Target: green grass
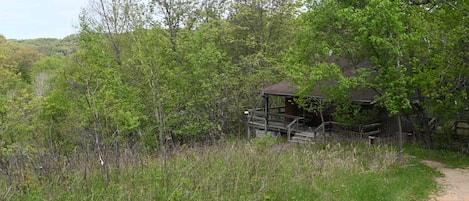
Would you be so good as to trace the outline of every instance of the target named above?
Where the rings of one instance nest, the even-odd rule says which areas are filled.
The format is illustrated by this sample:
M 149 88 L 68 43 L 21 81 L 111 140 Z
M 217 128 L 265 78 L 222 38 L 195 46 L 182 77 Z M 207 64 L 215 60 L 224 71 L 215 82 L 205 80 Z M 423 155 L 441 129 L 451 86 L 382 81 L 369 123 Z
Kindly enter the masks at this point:
M 410 155 L 414 156 L 420 159 L 424 159 L 437 161 L 445 164 L 449 167 L 454 168 L 462 168 L 469 167 L 469 155 L 458 152 L 443 150 L 432 150 L 424 149 L 420 146 L 416 145 L 407 145 L 409 146 L 405 146 L 405 152 Z
M 48 182 L 34 180 L 26 191 L 13 190 L 9 193 L 4 193 L 2 197 L 11 200 L 237 200 L 336 200 L 340 201 L 385 200 L 399 201 L 418 200 L 426 200 L 430 192 L 437 188 L 432 179 L 438 173 L 415 160 L 411 160 L 405 164 L 398 164 L 396 150 L 392 147 L 383 145 L 370 147 L 362 144 L 351 144 L 345 143 L 296 145 L 282 149 L 274 148 L 278 141 L 267 139 L 256 139 L 248 143 L 237 142 L 203 148 L 194 148 L 181 151 L 167 159 L 165 168 L 163 168 L 163 158 L 146 159 L 143 166 L 138 164 L 123 166 L 119 169 L 109 169 L 110 178 L 106 178 L 104 170 L 98 167 L 89 172 L 85 179 L 83 170 L 68 173 L 66 177 Z M 0 188 L 7 188 L 4 184 L 0 178 Z

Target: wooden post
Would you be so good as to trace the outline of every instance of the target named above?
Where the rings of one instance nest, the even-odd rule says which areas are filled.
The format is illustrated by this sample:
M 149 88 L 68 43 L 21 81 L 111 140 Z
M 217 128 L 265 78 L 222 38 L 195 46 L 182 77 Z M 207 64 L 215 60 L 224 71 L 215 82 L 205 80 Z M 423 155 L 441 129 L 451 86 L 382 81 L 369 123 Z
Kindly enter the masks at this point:
M 398 113 L 397 118 L 398 122 L 399 138 L 399 159 L 402 164 L 404 162 L 403 149 L 403 137 L 401 121 L 401 113 Z
M 269 99 L 268 95 L 263 94 L 265 95 L 263 95 L 264 99 L 264 104 L 265 102 L 264 110 L 265 126 L 265 134 L 267 134 L 267 131 L 269 127 Z
M 250 124 L 249 126 L 250 122 L 250 113 L 249 111 L 245 111 L 245 112 L 247 119 L 246 123 L 247 127 L 247 137 L 249 140 L 250 136 L 250 132 L 251 134 L 250 128 Z

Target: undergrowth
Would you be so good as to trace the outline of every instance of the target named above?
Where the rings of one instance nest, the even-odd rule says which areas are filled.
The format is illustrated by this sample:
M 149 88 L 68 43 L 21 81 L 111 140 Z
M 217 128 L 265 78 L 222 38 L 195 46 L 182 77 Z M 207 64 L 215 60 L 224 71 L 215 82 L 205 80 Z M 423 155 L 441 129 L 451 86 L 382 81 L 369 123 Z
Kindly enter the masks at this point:
M 109 167 L 109 174 L 104 174 L 103 168 L 94 168 L 91 172 L 77 171 L 68 173 L 66 177 L 42 183 L 37 177 L 32 182 L 36 184 L 21 190 L 15 187 L 8 186 L 0 179 L 0 187 L 7 190 L 0 194 L 0 199 L 11 200 L 250 200 L 374 200 L 425 200 L 430 192 L 437 188 L 431 178 L 436 174 L 432 169 L 411 160 L 406 164 L 398 164 L 397 153 L 393 147 L 382 145 L 370 147 L 362 144 L 342 143 L 293 145 L 279 144 L 279 140 L 267 139 L 255 139 L 247 143 L 233 142 L 206 147 L 192 148 L 180 151 L 168 158 L 148 158 L 142 163 L 115 168 Z
M 420 146 L 416 145 L 407 145 L 405 148 L 405 152 L 420 159 L 424 159 L 437 161 L 443 163 L 449 167 L 454 168 L 464 168 L 469 167 L 469 155 L 459 152 L 444 150 L 433 150 L 425 149 Z

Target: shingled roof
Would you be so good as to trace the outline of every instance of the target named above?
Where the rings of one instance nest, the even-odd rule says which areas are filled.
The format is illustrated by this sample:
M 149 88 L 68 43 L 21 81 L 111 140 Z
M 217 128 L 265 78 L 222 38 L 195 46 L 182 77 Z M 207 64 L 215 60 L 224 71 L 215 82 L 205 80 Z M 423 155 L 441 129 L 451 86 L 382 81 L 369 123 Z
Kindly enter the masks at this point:
M 265 87 L 263 90 L 263 94 L 279 96 L 297 96 L 297 86 L 293 83 L 285 79 L 279 83 L 269 86 Z M 362 62 L 356 65 L 352 65 L 348 63 L 345 59 L 338 57 L 328 57 L 328 63 L 333 63 L 340 66 L 344 69 L 342 73 L 345 77 L 353 76 L 353 70 L 361 68 L 371 68 L 369 62 Z M 350 91 L 353 102 L 367 103 L 371 103 L 374 99 L 377 94 L 374 90 L 366 88 L 360 87 L 352 91 Z M 317 84 L 311 93 L 311 97 L 323 99 L 325 96 L 320 89 L 324 84 L 332 84 L 323 82 Z
M 287 80 L 282 80 L 281 82 L 264 88 L 263 93 L 268 95 L 283 96 L 297 96 L 297 86 Z M 374 91 L 370 89 L 360 88 L 350 92 L 352 97 L 351 101 L 358 102 L 367 103 L 371 103 L 374 99 L 374 97 L 378 94 Z M 326 96 L 322 94 L 319 89 L 320 85 L 317 85 L 313 90 L 312 94 L 311 92 L 311 97 L 323 99 Z

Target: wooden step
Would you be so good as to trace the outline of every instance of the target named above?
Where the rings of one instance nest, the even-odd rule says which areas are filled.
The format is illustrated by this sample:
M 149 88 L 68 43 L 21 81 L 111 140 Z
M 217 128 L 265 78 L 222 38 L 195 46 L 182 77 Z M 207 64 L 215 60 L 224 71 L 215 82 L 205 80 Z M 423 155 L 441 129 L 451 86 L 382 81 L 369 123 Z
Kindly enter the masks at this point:
M 293 136 L 300 136 L 310 138 L 314 138 L 314 136 L 315 138 L 314 133 L 310 132 L 298 132 L 293 134 L 295 135 Z
M 301 144 L 304 143 L 308 143 L 312 141 L 312 138 L 308 137 L 300 136 L 293 136 L 290 140 L 291 143 L 297 143 Z

